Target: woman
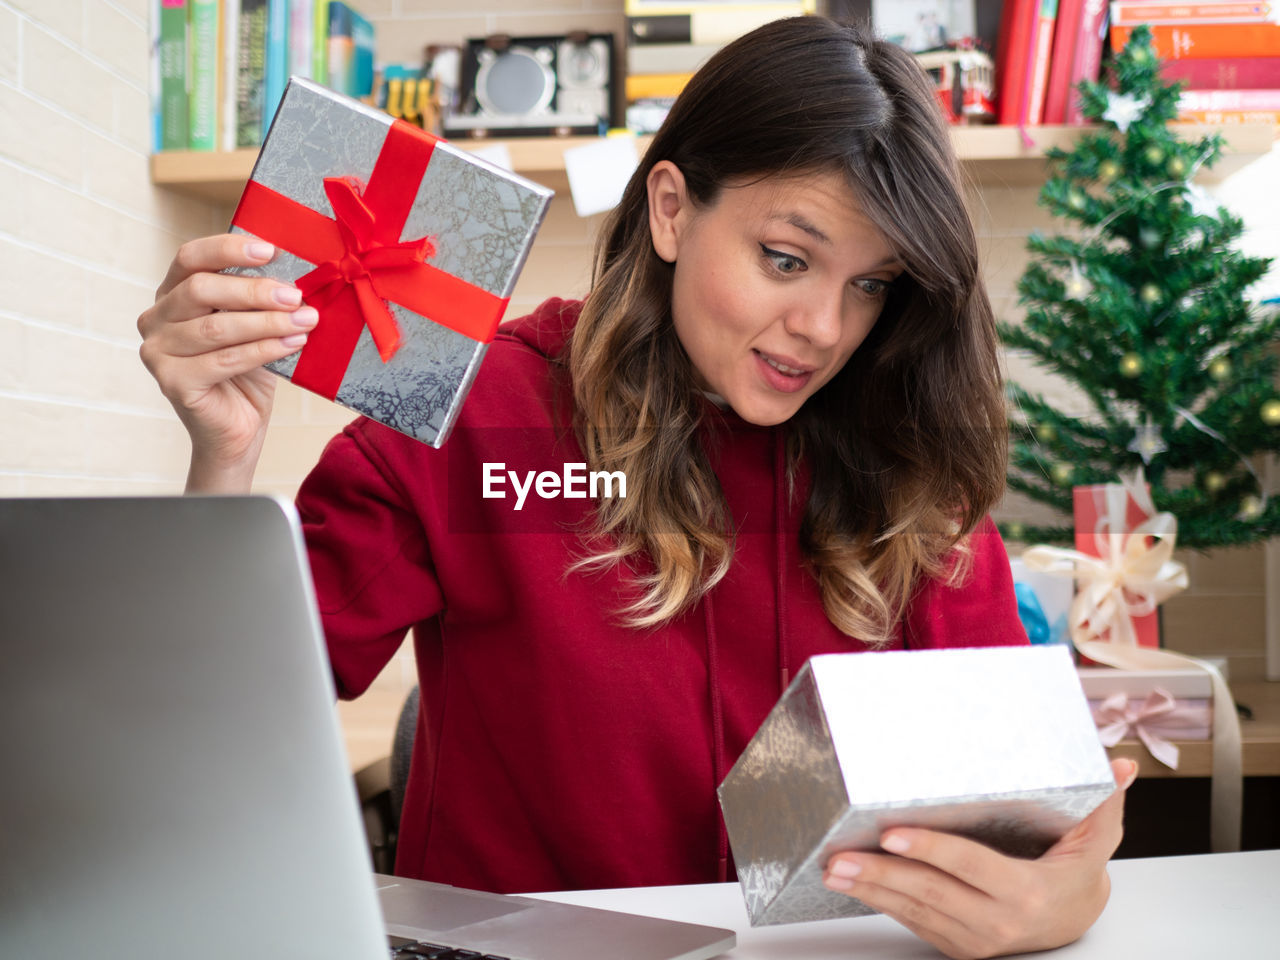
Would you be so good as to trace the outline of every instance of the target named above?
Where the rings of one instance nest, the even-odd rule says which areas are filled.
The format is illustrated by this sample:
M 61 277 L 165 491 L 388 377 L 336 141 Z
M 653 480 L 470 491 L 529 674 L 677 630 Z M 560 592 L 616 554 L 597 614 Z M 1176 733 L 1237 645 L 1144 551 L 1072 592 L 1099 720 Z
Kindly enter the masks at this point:
M 505 327 L 491 348 L 451 440 L 438 452 L 360 419 L 331 443 L 298 496 L 336 679 L 343 697 L 361 693 L 413 627 L 423 698 L 396 870 L 465 886 L 510 890 L 704 882 L 729 877 L 729 853 L 713 790 L 804 659 L 819 652 L 1022 643 L 1006 555 L 986 515 L 1003 488 L 1004 429 L 994 330 L 948 136 L 925 76 L 902 50 L 820 17 L 771 23 L 723 49 L 696 75 L 653 142 L 600 239 L 592 291 L 582 303 L 554 300 Z M 184 244 L 140 325 L 143 358 L 193 436 L 190 491 L 247 492 L 267 424 L 275 378 L 259 366 L 298 350 L 317 318 L 291 285 L 215 273 L 271 259 L 272 248 L 239 235 Z M 828 864 L 827 883 L 894 917 L 953 957 L 1053 947 L 1079 937 L 1107 900 L 1106 862 L 1120 839 L 1120 792 L 1037 862 L 1014 860 L 962 838 L 902 828 L 882 837 L 887 854 L 841 853 Z M 626 495 L 572 496 L 569 466 L 626 477 Z M 528 495 L 537 473 L 562 473 L 562 480 Z

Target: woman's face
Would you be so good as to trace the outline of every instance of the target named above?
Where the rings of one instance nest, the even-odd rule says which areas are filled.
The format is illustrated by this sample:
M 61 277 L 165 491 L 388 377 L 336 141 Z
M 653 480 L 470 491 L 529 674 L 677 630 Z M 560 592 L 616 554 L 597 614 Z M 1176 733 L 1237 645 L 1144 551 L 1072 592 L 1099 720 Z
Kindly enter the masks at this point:
M 673 315 L 676 332 L 705 389 L 722 396 L 742 419 L 761 426 L 785 422 L 844 365 L 875 324 L 892 282 L 902 271 L 883 235 L 862 215 L 851 189 L 839 174 L 825 173 L 770 179 L 724 188 L 714 205 L 696 208 L 690 203 L 677 167 L 661 163 L 650 177 L 651 216 L 666 217 L 670 228 L 654 230 L 655 248 L 662 258 L 674 261 Z

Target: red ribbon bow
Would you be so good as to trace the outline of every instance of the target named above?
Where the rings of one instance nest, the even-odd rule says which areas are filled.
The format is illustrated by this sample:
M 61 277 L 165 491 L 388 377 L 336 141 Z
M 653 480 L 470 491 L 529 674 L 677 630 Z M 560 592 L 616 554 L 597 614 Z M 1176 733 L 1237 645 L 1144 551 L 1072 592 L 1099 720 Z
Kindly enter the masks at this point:
M 327 261 L 298 279 L 297 284 L 307 303 L 320 308 L 333 303 L 348 286 L 354 290 L 364 320 L 384 362 L 390 360 L 400 345 L 400 329 L 379 288 L 379 278 L 390 271 L 409 270 L 436 253 L 429 237 L 391 244 L 381 243 L 376 236 L 377 215 L 363 201 L 358 182 L 351 178 L 325 178 L 324 188 L 333 210 L 345 249 L 342 259 Z
M 324 188 L 334 212 L 333 220 L 251 179 L 246 186 L 232 223 L 318 266 L 297 281 L 306 302 L 319 310 L 320 318 L 299 357 L 292 381 L 330 399 L 336 397 L 362 330 L 367 326 L 384 363 L 392 358 L 401 344 L 401 331 L 386 301 L 392 301 L 479 342 L 491 342 L 508 302 L 424 262 L 436 252 L 430 238 L 402 241 L 400 237 L 432 154 L 436 138 L 398 119 L 392 123 L 364 190 L 352 178 L 325 178 Z

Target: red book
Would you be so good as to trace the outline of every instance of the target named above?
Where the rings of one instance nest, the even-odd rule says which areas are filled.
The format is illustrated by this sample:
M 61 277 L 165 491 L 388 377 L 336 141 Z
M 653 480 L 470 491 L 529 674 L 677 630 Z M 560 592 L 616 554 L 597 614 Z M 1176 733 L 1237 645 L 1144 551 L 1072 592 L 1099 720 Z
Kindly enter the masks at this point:
M 1055 26 L 1058 10 L 1059 0 L 1040 0 L 1033 31 L 1028 74 L 1027 97 L 1019 122 L 1026 125 L 1037 125 L 1042 122 Z
M 997 100 L 997 123 L 1010 125 L 1020 123 L 1024 113 L 1033 32 L 1040 0 L 1007 0 L 1003 6 L 997 45 L 996 80 L 998 93 Z
M 1195 59 L 1233 57 L 1280 57 L 1280 23 L 1195 23 L 1184 25 L 1154 25 L 1150 27 L 1154 47 L 1157 54 L 1163 60 Z M 1113 26 L 1110 33 L 1112 50 L 1119 52 L 1128 40 L 1133 27 Z
M 1043 120 L 1045 124 L 1058 125 L 1066 123 L 1067 103 L 1071 89 L 1071 77 L 1075 51 L 1084 14 L 1085 0 L 1060 0 L 1053 41 L 1049 75 L 1047 84 Z
M 1190 88 L 1202 90 L 1213 89 L 1259 89 L 1280 87 L 1280 56 L 1276 57 L 1187 59 L 1165 62 L 1160 75 L 1166 81 L 1184 80 Z
M 1066 123 L 1070 125 L 1081 125 L 1085 123 L 1076 86 L 1083 80 L 1097 81 L 1100 75 L 1102 52 L 1106 41 L 1108 13 L 1106 0 L 1086 0 L 1074 51 L 1071 78 L 1068 86 L 1069 92 L 1066 110 Z

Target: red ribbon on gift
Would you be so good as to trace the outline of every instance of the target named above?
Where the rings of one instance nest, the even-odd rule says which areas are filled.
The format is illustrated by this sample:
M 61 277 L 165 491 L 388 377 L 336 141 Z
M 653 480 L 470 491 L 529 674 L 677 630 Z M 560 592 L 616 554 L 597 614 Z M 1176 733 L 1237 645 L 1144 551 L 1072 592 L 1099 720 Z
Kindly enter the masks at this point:
M 334 212 L 333 220 L 255 181 L 248 182 L 231 223 L 318 266 L 297 281 L 305 302 L 318 310 L 320 317 L 299 357 L 292 381 L 330 399 L 335 398 L 362 331 L 367 325 L 384 363 L 394 357 L 402 337 L 388 300 L 479 342 L 491 342 L 508 302 L 425 262 L 436 250 L 429 237 L 401 242 L 403 230 L 438 138 L 399 119 L 391 125 L 364 190 L 355 179 L 346 177 L 325 178 L 324 188 Z

